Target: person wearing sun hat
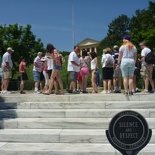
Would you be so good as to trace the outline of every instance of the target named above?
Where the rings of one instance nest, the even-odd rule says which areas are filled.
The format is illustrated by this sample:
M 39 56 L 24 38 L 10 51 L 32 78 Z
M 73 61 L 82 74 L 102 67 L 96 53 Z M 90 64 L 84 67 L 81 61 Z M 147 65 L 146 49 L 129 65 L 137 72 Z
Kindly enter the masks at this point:
M 4 75 L 3 79 L 4 78 L 2 85 L 3 83 L 3 90 L 0 92 L 3 94 L 7 94 L 11 93 L 7 90 L 8 88 L 8 87 L 10 80 L 12 77 L 12 71 L 13 63 L 11 58 L 11 54 L 15 51 L 10 47 L 8 47 L 6 52 L 3 54 L 2 59 L 2 66 L 1 64 Z
M 131 39 L 130 35 L 125 35 L 123 38 L 123 44 L 119 49 L 118 66 L 118 67 L 120 66 L 122 72 L 124 88 L 125 90 L 125 95 L 133 95 L 132 91 L 133 83 L 133 77 L 135 68 L 135 64 L 137 59 L 137 50 L 135 46 L 131 41 Z M 129 87 L 129 91 L 128 89 Z

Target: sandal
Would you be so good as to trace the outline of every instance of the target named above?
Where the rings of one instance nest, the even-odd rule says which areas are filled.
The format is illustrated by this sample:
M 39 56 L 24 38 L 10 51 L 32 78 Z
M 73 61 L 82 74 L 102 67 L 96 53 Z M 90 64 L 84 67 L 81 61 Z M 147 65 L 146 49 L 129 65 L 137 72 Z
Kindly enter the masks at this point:
M 49 95 L 51 94 L 47 92 L 43 92 L 44 95 Z

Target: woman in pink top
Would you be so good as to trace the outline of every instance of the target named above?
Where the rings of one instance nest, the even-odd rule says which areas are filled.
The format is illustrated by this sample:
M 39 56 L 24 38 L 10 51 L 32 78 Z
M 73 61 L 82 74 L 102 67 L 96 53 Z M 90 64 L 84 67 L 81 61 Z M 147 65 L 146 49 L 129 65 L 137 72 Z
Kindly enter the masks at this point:
M 88 93 L 86 90 L 87 85 L 88 77 L 90 74 L 90 63 L 91 59 L 90 56 L 89 56 L 87 51 L 85 50 L 83 50 L 82 53 L 82 57 L 80 57 L 80 64 L 81 66 L 80 73 L 82 77 L 82 93 Z
M 51 93 L 52 87 L 53 89 L 54 79 L 56 78 L 59 84 L 61 91 L 60 95 L 61 94 L 64 94 L 63 87 L 63 85 L 60 74 L 60 71 L 62 67 L 61 59 L 61 55 L 59 53 L 57 49 L 54 49 L 54 51 L 52 55 L 51 56 L 52 60 L 53 58 L 53 68 L 52 73 L 50 79 L 49 85 L 49 89 L 43 93 L 46 95 L 50 95 Z

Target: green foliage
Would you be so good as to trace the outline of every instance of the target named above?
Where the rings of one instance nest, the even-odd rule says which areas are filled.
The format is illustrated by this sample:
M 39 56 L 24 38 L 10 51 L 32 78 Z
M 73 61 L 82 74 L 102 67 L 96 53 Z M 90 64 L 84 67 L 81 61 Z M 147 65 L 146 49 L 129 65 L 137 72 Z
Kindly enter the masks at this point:
M 101 41 L 98 48 L 98 61 L 100 73 L 101 73 L 101 63 L 100 63 L 102 52 L 104 48 L 108 47 L 112 48 L 115 44 L 116 45 L 120 46 L 122 43 L 122 37 L 126 34 L 130 34 L 131 36 L 132 41 L 135 45 L 137 47 L 138 53 L 138 57 L 140 57 L 140 53 L 141 49 L 139 47 L 139 43 L 142 41 L 146 41 L 151 49 L 155 52 L 155 43 L 154 45 L 155 37 L 155 2 L 149 1 L 149 5 L 147 9 L 141 10 L 137 10 L 136 9 L 135 14 L 136 15 L 131 18 L 130 18 L 123 14 L 114 19 L 108 26 L 108 31 L 106 36 Z M 41 51 L 45 52 L 45 50 L 41 41 L 41 39 L 36 39 L 36 36 L 32 33 L 31 29 L 31 25 L 27 25 L 26 27 L 20 26 L 19 27 L 17 23 L 13 25 L 0 25 L 0 50 L 1 56 L 6 50 L 8 46 L 12 47 L 15 51 L 12 56 L 14 64 L 14 74 L 16 70 L 16 73 L 14 77 L 15 78 L 19 77 L 18 76 L 18 61 L 21 55 L 25 57 L 28 64 L 28 68 L 27 73 L 28 71 L 29 82 L 26 84 L 31 88 L 33 88 L 33 78 L 32 71 L 34 58 L 36 57 L 37 53 L 37 52 Z M 61 53 L 65 59 L 65 63 L 63 65 L 61 72 L 61 76 L 63 81 L 64 87 L 65 88 L 69 87 L 68 86 L 69 81 L 67 81 L 68 77 L 67 70 L 68 56 L 70 52 L 66 51 L 62 52 Z M 89 76 L 88 85 L 89 86 L 91 85 L 90 78 Z
M 27 25 L 26 27 L 20 26 L 17 25 L 19 24 L 16 24 L 12 25 L 3 25 L 5 26 L 0 25 L 0 51 L 2 56 L 6 51 L 7 47 L 12 47 L 15 51 L 12 57 L 14 65 L 13 70 L 14 74 L 18 69 L 18 62 L 20 57 L 22 56 L 26 58 L 27 63 L 28 67 L 31 63 L 32 64 L 34 58 L 37 54 L 37 52 L 42 51 L 43 51 L 43 44 L 41 41 L 41 39 L 36 39 L 35 35 L 32 33 L 31 29 L 31 25 Z
M 133 18 L 129 18 L 125 15 L 122 15 L 115 19 L 110 23 L 108 27 L 109 27 L 107 35 L 100 43 L 98 49 L 100 54 L 101 54 L 103 49 L 107 47 L 108 47 L 112 48 L 115 44 L 116 45 L 120 46 L 122 43 L 122 37 L 126 34 L 130 34 L 131 36 L 132 41 L 135 45 L 137 48 L 138 52 L 138 56 L 140 56 L 140 52 L 141 50 L 139 47 L 139 43 L 142 41 L 146 41 L 149 47 L 154 51 L 155 51 L 154 41 L 155 39 L 155 2 L 153 2 L 149 1 L 149 6 L 147 9 L 141 10 L 136 10 L 135 12 L 135 16 L 131 17 Z
M 124 34 L 128 34 L 130 29 L 129 24 L 130 26 L 130 17 L 129 19 L 126 15 L 122 15 L 112 21 L 109 25 L 108 27 L 109 27 L 107 35 L 105 38 L 105 39 L 102 40 L 99 45 L 99 50 L 100 54 L 103 52 L 101 52 L 104 48 L 108 47 L 112 48 L 115 45 L 119 45 L 117 46 L 121 45 L 122 41 L 122 38 Z

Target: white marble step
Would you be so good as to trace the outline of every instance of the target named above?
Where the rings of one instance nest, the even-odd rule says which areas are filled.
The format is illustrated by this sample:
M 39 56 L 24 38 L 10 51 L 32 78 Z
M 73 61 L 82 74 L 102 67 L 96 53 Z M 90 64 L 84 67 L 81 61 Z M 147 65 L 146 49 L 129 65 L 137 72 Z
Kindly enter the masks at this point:
M 29 102 L 0 102 L 0 109 L 125 109 L 155 109 L 155 100 L 153 101 L 152 102 L 149 98 L 148 101 L 143 100 L 143 101 L 105 101 L 98 101 L 100 100 L 92 101 L 90 95 L 89 101 L 83 100 L 85 101 L 75 101 L 77 100 L 69 101 L 55 101 L 55 102 L 51 99 L 52 100 L 48 102 L 46 101 L 35 102 L 37 101 L 31 102 L 33 101 Z M 151 95 L 150 97 L 152 97 Z M 155 97 L 155 94 L 154 95 Z M 111 99 L 111 96 L 110 97 Z
M 0 110 L 0 118 L 87 118 L 85 117 L 90 118 L 110 118 L 112 117 L 121 111 L 122 111 L 122 109 L 7 109 L 9 110 L 4 109 L 2 110 Z M 131 109 L 143 115 L 143 117 L 148 118 L 154 118 L 155 116 L 155 109 Z M 123 110 L 127 110 L 128 109 L 123 109 Z
M 90 101 L 90 97 L 91 99 L 91 101 L 155 101 L 155 97 L 154 93 L 152 94 L 137 93 L 130 97 L 131 96 L 126 96 L 122 94 L 124 93 L 119 94 L 115 93 L 107 94 L 103 94 L 99 93 L 95 94 L 87 93 L 89 94 L 69 94 L 65 93 L 64 95 L 52 95 L 54 94 L 49 95 L 37 94 L 33 94 L 32 92 L 30 93 L 29 93 L 22 95 L 18 93 L 5 95 L 1 95 L 0 98 L 0 102 L 13 102 L 17 103 L 22 102 L 49 102 L 53 101 L 60 102 L 81 101 Z
M 96 144 L 84 143 L 86 144 L 80 143 L 0 143 L 0 155 L 122 155 L 117 151 L 109 144 Z M 149 144 L 138 153 L 138 155 L 154 155 L 155 153 L 155 144 Z
M 8 142 L 27 143 L 102 143 L 107 144 L 109 143 L 106 137 L 105 130 L 106 129 L 3 129 L 5 130 L 0 130 L 0 142 Z M 154 143 L 155 145 L 155 129 L 152 130 L 152 135 L 151 139 L 149 143 L 151 144 Z
M 17 129 L 107 129 L 109 125 L 111 118 L 17 118 L 13 119 L 4 119 L 0 120 L 0 128 Z M 147 121 L 149 126 L 151 129 L 155 129 L 155 118 L 146 118 Z

